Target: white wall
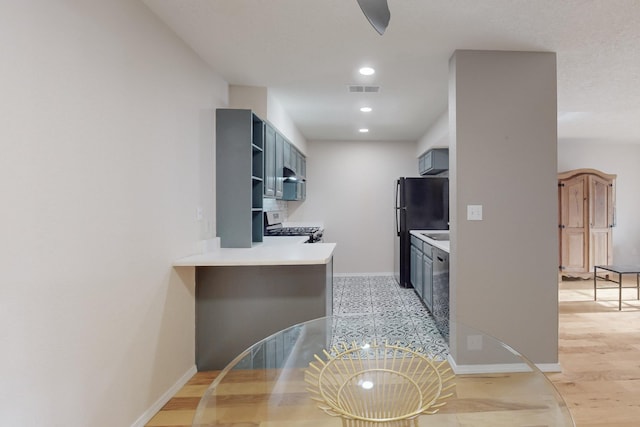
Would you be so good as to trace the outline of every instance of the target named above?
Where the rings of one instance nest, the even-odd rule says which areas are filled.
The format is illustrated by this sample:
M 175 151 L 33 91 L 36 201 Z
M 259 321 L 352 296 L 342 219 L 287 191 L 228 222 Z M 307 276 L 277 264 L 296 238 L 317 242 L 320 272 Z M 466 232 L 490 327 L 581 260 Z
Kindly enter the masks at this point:
M 623 144 L 607 142 L 561 141 L 558 146 L 558 172 L 583 168 L 591 168 L 617 175 L 616 184 L 616 226 L 613 230 L 613 240 L 614 250 L 613 259 L 616 264 L 638 264 L 640 260 L 640 221 L 638 221 L 638 212 L 640 212 L 640 200 L 637 189 L 640 178 L 640 169 L 637 164 L 640 157 L 640 145 L 634 144 Z
M 325 241 L 337 243 L 334 259 L 334 273 L 393 273 L 394 201 L 394 181 L 400 176 L 417 176 L 417 162 L 414 142 L 343 142 L 309 141 L 308 146 L 307 169 L 307 198 L 305 202 L 289 202 L 288 212 L 290 221 L 323 221 L 326 229 L 324 237 Z
M 227 104 L 227 85 L 173 35 L 141 2 L 124 0 L 94 2 L 39 0 L 0 2 L 0 81 L 2 97 L 0 104 L 0 192 L 2 199 L 0 218 L 0 426 L 130 426 L 173 385 L 194 368 L 194 271 L 172 269 L 172 261 L 193 252 L 198 240 L 214 234 L 214 108 Z M 202 205 L 207 222 L 196 222 L 196 206 Z

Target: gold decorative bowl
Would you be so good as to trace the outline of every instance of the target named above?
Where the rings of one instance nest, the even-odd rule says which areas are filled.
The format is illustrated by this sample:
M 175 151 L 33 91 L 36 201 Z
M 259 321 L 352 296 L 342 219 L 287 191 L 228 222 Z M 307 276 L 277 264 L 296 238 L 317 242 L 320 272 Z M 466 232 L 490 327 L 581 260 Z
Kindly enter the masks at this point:
M 326 361 L 317 355 L 305 372 L 305 381 L 311 386 L 306 389 L 312 394 L 312 398 L 320 403 L 318 407 L 330 415 L 342 417 L 343 427 L 364 427 L 375 426 L 396 427 L 417 425 L 417 417 L 423 414 L 434 414 L 445 404 L 445 400 L 453 395 L 452 388 L 456 386 L 453 381 L 454 375 L 446 361 L 436 361 L 419 351 L 387 343 L 379 344 L 375 341 L 371 344 L 357 345 L 354 341 L 350 347 L 345 343 L 332 347 L 333 354 L 323 350 Z

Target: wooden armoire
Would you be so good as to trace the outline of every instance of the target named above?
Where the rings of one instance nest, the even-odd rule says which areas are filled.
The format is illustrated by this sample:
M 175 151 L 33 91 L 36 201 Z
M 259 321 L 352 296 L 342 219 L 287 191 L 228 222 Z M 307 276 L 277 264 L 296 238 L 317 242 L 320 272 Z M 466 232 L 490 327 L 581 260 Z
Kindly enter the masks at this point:
M 613 263 L 612 229 L 615 224 L 615 183 L 616 175 L 604 173 L 594 169 L 577 169 L 558 174 L 559 213 L 560 275 L 570 277 L 592 277 L 594 265 L 609 265 Z

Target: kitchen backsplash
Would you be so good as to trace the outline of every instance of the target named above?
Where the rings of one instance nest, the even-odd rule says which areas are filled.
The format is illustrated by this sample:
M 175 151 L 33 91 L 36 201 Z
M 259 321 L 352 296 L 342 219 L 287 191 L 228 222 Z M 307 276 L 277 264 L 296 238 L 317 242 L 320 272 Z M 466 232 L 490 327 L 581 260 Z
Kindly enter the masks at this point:
M 288 217 L 288 203 L 285 201 L 269 198 L 263 198 L 263 209 L 268 212 L 273 211 L 281 211 L 283 215 L 283 221 L 287 221 Z

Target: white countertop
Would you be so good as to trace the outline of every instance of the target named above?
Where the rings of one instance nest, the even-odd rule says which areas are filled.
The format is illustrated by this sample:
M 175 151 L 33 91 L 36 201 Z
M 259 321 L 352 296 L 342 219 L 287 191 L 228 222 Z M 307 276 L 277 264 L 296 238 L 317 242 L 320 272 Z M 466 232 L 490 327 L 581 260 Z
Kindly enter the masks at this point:
M 265 236 L 263 242 L 254 244 L 252 248 L 219 248 L 211 251 L 182 258 L 175 261 L 173 266 L 247 266 L 272 265 L 309 265 L 326 264 L 331 260 L 336 244 L 332 243 L 321 243 L 305 244 L 306 236 Z
M 420 233 L 437 234 L 449 234 L 449 230 L 410 230 L 410 234 L 417 237 L 423 241 L 448 253 L 450 253 L 450 243 L 448 240 L 446 241 L 435 240 L 427 237 Z

